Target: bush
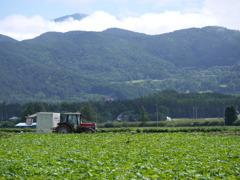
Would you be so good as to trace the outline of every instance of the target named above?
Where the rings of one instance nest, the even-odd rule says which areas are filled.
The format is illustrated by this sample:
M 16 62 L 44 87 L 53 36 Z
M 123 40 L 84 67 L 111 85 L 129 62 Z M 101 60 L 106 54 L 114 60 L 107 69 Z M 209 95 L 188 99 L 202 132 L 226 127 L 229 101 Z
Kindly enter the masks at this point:
M 233 124 L 235 126 L 240 126 L 240 120 L 236 120 Z
M 155 121 L 137 122 L 118 122 L 102 123 L 98 124 L 98 127 L 101 128 L 114 128 L 131 127 L 191 127 L 210 126 L 223 126 L 224 124 L 224 120 L 222 119 L 218 119 L 214 120 L 210 119 L 211 120 L 207 120 L 203 119 L 205 120 L 188 120 L 170 121 Z M 240 122 L 236 122 L 236 125 L 240 124 L 238 123 Z
M 141 133 L 142 132 L 141 129 L 137 129 L 136 131 L 137 133 Z
M 225 124 L 228 125 L 233 125 L 234 121 L 238 120 L 237 119 L 237 113 L 236 108 L 232 105 L 230 105 L 226 107 L 225 112 Z
M 15 122 L 11 121 L 8 121 L 4 122 L 0 124 L 0 128 L 14 128 L 15 124 Z
M 16 128 L 0 128 L 0 132 L 9 132 L 18 133 L 22 131 L 23 132 L 36 132 L 36 129 L 26 128 L 20 128 L 22 129 Z
M 207 126 L 223 126 L 224 125 L 224 121 L 222 120 L 223 121 L 219 121 L 215 120 L 217 121 L 208 121 Z
M 106 123 L 104 126 L 104 127 L 109 128 L 110 128 L 114 127 L 113 123 Z

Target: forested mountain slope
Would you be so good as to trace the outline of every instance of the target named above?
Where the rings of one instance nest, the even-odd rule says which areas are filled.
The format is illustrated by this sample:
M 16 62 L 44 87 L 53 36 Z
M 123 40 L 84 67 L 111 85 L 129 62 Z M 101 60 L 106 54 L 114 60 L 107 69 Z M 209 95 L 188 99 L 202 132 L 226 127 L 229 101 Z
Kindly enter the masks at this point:
M 14 41 L 18 41 L 10 37 L 3 35 L 0 34 L 0 42 Z
M 240 90 L 239 76 L 240 58 L 240 32 L 226 29 L 221 27 L 207 27 L 199 29 L 195 28 L 177 31 L 165 34 L 152 36 L 114 28 L 101 32 L 92 32 L 76 31 L 65 33 L 49 32 L 31 40 L 19 41 L 9 40 L 12 38 L 7 38 L 8 41 L 2 41 L 0 36 L 0 100 L 24 102 L 37 100 L 54 101 L 68 101 L 91 100 L 100 99 L 105 96 L 111 96 L 119 99 L 132 98 L 166 89 L 173 89 L 181 92 L 212 91 L 234 94 L 239 94 Z

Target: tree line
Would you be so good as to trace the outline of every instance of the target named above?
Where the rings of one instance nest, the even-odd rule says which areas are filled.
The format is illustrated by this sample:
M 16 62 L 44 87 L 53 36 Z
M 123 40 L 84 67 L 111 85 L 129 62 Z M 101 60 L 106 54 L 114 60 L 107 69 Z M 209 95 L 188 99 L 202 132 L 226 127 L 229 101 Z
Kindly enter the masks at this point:
M 106 122 L 121 121 L 125 122 L 144 121 L 158 121 L 166 120 L 167 115 L 173 119 L 178 118 L 189 118 L 193 119 L 202 118 L 216 118 L 214 117 L 223 118 L 225 115 L 225 108 L 230 105 L 234 106 L 237 111 L 240 106 L 240 97 L 217 93 L 181 93 L 171 90 L 166 90 L 158 93 L 145 96 L 139 98 L 126 100 L 104 101 L 73 102 L 50 103 L 40 102 L 31 102 L 24 104 L 8 104 L 5 102 L 0 103 L 0 121 L 5 121 L 14 116 L 20 117 L 21 121 L 25 121 L 25 116 L 39 112 L 81 112 L 85 121 L 98 122 Z

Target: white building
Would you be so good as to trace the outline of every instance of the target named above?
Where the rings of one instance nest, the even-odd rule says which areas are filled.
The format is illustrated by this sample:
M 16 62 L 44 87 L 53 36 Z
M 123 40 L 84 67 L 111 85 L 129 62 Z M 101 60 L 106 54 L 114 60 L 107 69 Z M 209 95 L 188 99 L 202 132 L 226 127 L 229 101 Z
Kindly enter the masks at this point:
M 32 128 L 36 128 L 36 123 L 33 123 L 30 125 L 24 122 L 21 122 L 17 124 L 16 123 L 15 127 L 20 128 L 26 128 L 27 127 Z

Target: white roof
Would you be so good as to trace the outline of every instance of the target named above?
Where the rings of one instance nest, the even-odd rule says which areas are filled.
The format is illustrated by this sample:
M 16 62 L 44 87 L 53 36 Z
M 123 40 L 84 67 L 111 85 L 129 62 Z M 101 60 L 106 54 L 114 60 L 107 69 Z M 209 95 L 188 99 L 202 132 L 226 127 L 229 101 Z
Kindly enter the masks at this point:
M 34 114 L 26 116 L 26 118 L 33 118 L 37 116 L 37 114 Z
M 19 118 L 14 116 L 10 118 L 8 119 L 10 120 L 15 120 Z
M 19 127 L 24 126 L 28 127 L 33 126 L 35 125 L 36 127 L 36 123 L 32 123 L 31 125 L 27 125 L 24 121 L 24 123 L 22 122 L 17 124 L 14 126 Z
M 49 112 L 39 112 L 36 114 L 59 114 L 61 113 Z

